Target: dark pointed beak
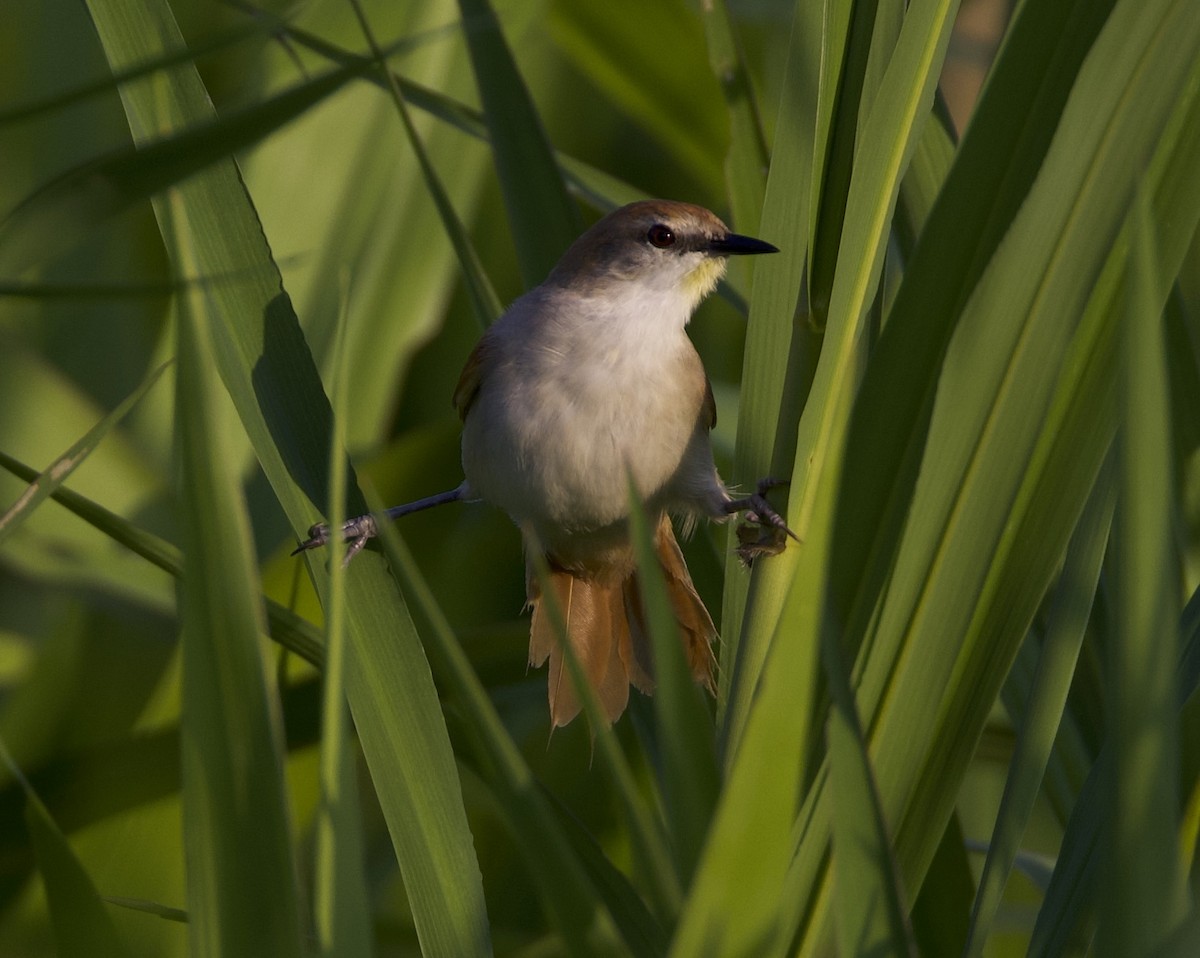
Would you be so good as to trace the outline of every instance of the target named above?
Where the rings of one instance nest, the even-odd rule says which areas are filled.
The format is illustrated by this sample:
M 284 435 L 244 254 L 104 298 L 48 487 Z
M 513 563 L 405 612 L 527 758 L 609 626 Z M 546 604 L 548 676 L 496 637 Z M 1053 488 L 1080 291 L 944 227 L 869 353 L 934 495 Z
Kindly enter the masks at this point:
M 761 240 L 742 235 L 730 233 L 722 237 L 710 240 L 708 248 L 710 252 L 720 255 L 746 255 L 772 253 L 779 252 L 778 248 L 771 244 Z

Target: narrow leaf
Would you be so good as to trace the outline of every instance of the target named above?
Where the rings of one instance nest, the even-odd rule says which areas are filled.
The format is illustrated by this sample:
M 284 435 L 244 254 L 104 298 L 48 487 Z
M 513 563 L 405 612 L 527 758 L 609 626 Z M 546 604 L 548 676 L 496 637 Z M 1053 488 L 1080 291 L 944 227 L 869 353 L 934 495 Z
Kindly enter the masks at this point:
M 630 478 L 631 533 L 638 563 L 638 582 L 654 654 L 656 688 L 654 701 L 660 759 L 659 784 L 679 882 L 685 889 L 690 882 L 705 841 L 719 790 L 719 777 L 715 758 L 713 722 L 685 659 L 678 626 L 673 615 L 662 569 L 656 554 L 645 508 Z
M 299 896 L 290 843 L 290 818 L 284 789 L 280 718 L 268 686 L 259 641 L 263 623 L 247 517 L 232 467 L 219 438 L 214 398 L 218 395 L 205 320 L 181 300 L 176 403 L 180 501 L 182 508 L 186 566 L 180 589 L 183 678 L 183 710 L 181 722 L 182 788 L 190 939 L 194 953 L 220 956 L 301 955 Z M 194 265 L 186 247 L 174 250 L 181 269 Z
M 1158 270 L 1148 197 L 1140 191 L 1135 202 L 1130 294 L 1122 344 L 1123 366 L 1123 414 L 1117 442 L 1120 490 L 1114 533 L 1115 625 L 1109 649 L 1107 680 L 1111 704 L 1107 719 L 1113 757 L 1107 787 L 1112 805 L 1102 884 L 1102 908 L 1097 943 L 1099 955 L 1126 956 L 1155 954 L 1187 912 L 1177 839 L 1179 827 L 1178 698 L 1176 667 L 1179 651 L 1177 579 L 1172 540 L 1172 474 L 1161 296 L 1157 292 Z
M 25 793 L 25 821 L 32 841 L 49 907 L 57 954 L 63 958 L 125 958 L 128 953 L 122 945 L 113 922 L 94 884 L 71 848 L 66 838 L 4 745 L 0 740 L 0 759 Z
M 834 704 L 828 723 L 831 786 L 834 807 L 832 831 L 835 923 L 840 954 L 916 956 L 900 874 L 892 853 L 889 831 L 881 805 L 837 632 L 827 629 L 821 649 Z
M 487 954 L 490 940 L 481 880 L 447 732 L 427 663 L 400 597 L 376 556 L 363 556 L 355 563 L 347 582 L 347 691 L 367 762 L 392 837 L 421 944 L 428 954 L 462 956 Z M 201 273 L 253 266 L 242 284 L 214 286 L 206 292 L 213 317 L 214 362 L 241 418 L 271 487 L 296 531 L 308 527 L 327 498 L 327 463 L 331 414 L 315 366 L 264 239 L 258 219 L 233 162 L 225 159 L 189 179 L 177 191 L 188 218 L 173 222 L 186 229 Z M 120 18 L 110 4 L 96 1 L 92 12 L 114 68 L 158 54 L 183 43 L 170 12 L 160 0 L 121 4 Z M 180 69 L 164 78 L 161 98 L 144 89 L 125 91 L 126 109 L 136 140 L 211 118 L 211 104 L 196 71 Z M 312 565 L 318 592 L 327 592 L 324 569 Z M 353 496 L 347 507 L 366 512 L 361 496 Z
M 526 289 L 541 283 L 579 232 L 579 216 L 568 196 L 544 130 L 495 15 L 488 0 L 459 0 L 467 40 L 505 204 Z
M 262 103 L 221 117 L 208 119 L 182 131 L 90 161 L 64 173 L 29 196 L 0 222 L 0 272 L 11 277 L 72 247 L 87 228 L 105 220 L 222 159 L 257 142 L 322 101 L 364 71 L 362 64 L 354 64 L 305 82 Z
M 674 919 L 679 907 L 680 883 L 661 830 L 651 816 L 602 706 L 570 641 L 567 630 L 567 620 L 549 580 L 550 572 L 545 554 L 535 546 L 529 553 L 542 588 L 542 602 L 561 643 L 561 652 L 577 697 L 587 717 L 600 760 L 613 782 L 621 810 L 631 837 L 635 862 L 650 887 L 650 896 L 659 915 L 668 921 Z
M 961 308 L 1033 182 L 1080 64 L 1111 8 L 1111 0 L 1077 0 L 1073 3 L 1037 2 L 1022 4 L 938 199 L 924 227 L 858 394 L 847 443 L 841 508 L 832 563 L 833 597 L 842 615 L 849 619 L 851 601 L 866 602 L 883 580 L 912 491 L 938 369 Z M 860 629 L 865 608 L 858 607 L 851 629 Z M 853 630 L 847 637 L 852 646 L 858 639 Z
M 742 233 L 756 235 L 763 208 L 767 172 L 770 166 L 769 153 L 751 73 L 743 52 L 727 0 L 715 0 L 701 6 L 705 27 L 710 65 L 721 87 L 730 117 L 730 148 L 724 165 L 732 212 L 733 228 Z
M 978 887 L 967 948 L 968 955 L 981 955 L 1035 804 L 1063 714 L 1091 610 L 1111 524 L 1115 492 L 1110 469 L 1100 476 L 1069 548 L 1043 638 L 1037 672 L 1020 723 L 1017 740 Z
M 178 578 L 182 575 L 182 557 L 175 546 L 139 528 L 126 519 L 69 489 L 59 487 L 51 493 L 51 498 L 90 525 L 140 556 L 156 567 Z M 324 654 L 322 637 L 314 626 L 286 607 L 268 599 L 266 606 L 271 638 L 319 668 L 323 662 Z M 37 471 L 0 451 L 0 467 L 29 483 L 37 482 L 40 475 Z
M 37 477 L 22 496 L 0 517 L 0 544 L 4 541 L 43 502 L 52 495 L 71 474 L 91 453 L 103 439 L 128 413 L 157 381 L 169 364 L 164 364 L 150 374 L 136 390 L 96 424 L 77 442 Z
M 385 89 L 391 96 L 411 145 L 416 155 L 427 185 L 458 258 L 475 314 L 483 328 L 489 325 L 502 313 L 502 306 L 486 274 L 470 240 L 465 227 L 451 204 L 449 195 L 411 119 L 396 77 L 387 67 L 384 55 L 375 38 L 361 5 L 355 0 L 353 5 L 361 27 L 383 76 Z
M 762 478 L 788 475 L 794 458 L 796 429 L 821 342 L 808 325 L 800 300 L 807 246 L 811 163 L 821 15 L 814 4 L 800 2 L 795 6 L 759 235 L 781 249 L 755 268 L 745 345 L 733 481 L 750 485 Z M 725 576 L 718 702 L 719 752 L 726 768 L 738 745 L 777 616 L 793 574 L 792 555 L 761 564 L 748 576 L 733 560 L 731 543 Z
M 420 618 L 431 663 L 458 709 L 466 716 L 462 726 L 481 773 L 491 787 L 528 866 L 549 917 L 575 955 L 601 954 L 619 929 L 632 953 L 641 956 L 660 954 L 657 945 L 661 931 L 637 899 L 635 914 L 630 915 L 632 891 L 610 874 L 611 886 L 596 888 L 573 848 L 582 840 L 568 832 L 510 736 L 411 555 L 391 524 L 382 527 L 381 539 L 393 570 Z
M 314 889 L 315 927 L 324 957 L 366 958 L 373 953 L 368 891 L 364 871 L 362 825 L 359 808 L 354 749 L 345 694 L 346 619 L 345 556 L 346 543 L 336 535 L 327 546 L 330 565 L 321 720 L 322 735 L 319 775 L 322 794 L 315 821 L 316 839 Z M 345 290 L 334 354 L 333 427 L 331 431 L 328 521 L 336 529 L 342 524 L 342 511 L 346 496 L 345 424 L 346 392 L 349 370 L 345 364 Z

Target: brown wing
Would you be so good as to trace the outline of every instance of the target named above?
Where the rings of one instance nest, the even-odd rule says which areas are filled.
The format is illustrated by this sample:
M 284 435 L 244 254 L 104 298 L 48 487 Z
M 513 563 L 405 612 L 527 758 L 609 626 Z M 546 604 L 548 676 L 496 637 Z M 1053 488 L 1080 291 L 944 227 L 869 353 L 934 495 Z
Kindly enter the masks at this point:
M 468 357 L 453 394 L 453 404 L 460 418 L 464 421 L 482 383 L 486 345 L 486 337 L 483 337 L 476 345 Z

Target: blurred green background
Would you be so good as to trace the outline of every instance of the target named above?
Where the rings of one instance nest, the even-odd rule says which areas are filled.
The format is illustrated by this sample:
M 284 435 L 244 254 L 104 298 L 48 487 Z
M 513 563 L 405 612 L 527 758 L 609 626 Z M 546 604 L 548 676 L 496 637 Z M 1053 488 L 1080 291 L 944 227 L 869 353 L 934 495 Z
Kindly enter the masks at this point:
M 355 9 L 341 0 L 261 7 L 173 0 L 170 9 L 191 51 L 122 87 L 177 108 L 166 76 L 196 68 L 220 120 L 176 153 L 139 154 L 96 27 L 106 17 L 119 28 L 121 4 L 0 1 L 0 452 L 40 471 L 69 449 L 179 351 L 182 327 L 207 291 L 241 288 L 261 274 L 262 263 L 211 273 L 186 247 L 187 205 L 174 208 L 176 234 L 166 224 L 164 188 L 185 190 L 209 161 L 231 153 L 340 422 L 359 480 L 386 504 L 450 489 L 460 481 L 458 427 L 449 396 L 482 326 L 441 211 L 395 105 L 380 85 L 357 76 L 313 94 L 284 120 L 278 107 L 288 89 L 319 77 L 367 46 Z M 885 769 L 880 808 L 865 807 L 856 821 L 905 836 L 925 822 L 911 808 L 939 807 L 925 837 L 888 846 L 892 852 L 851 892 L 832 890 L 825 835 L 811 846 L 823 865 L 789 868 L 761 906 L 771 917 L 745 916 L 746 929 L 705 933 L 700 915 L 725 903 L 710 875 L 720 872 L 717 797 L 724 815 L 756 817 L 734 780 L 738 702 L 758 702 L 755 671 L 733 660 L 741 649 L 754 648 L 755 634 L 776 639 L 817 671 L 817 630 L 798 583 L 810 568 L 803 557 L 776 575 L 753 578 L 728 558 L 725 529 L 702 528 L 684 548 L 699 590 L 728 642 L 716 729 L 706 724 L 707 758 L 697 761 L 722 779 L 700 800 L 707 832 L 679 838 L 664 718 L 639 696 L 615 731 L 629 780 L 621 780 L 582 720 L 549 736 L 543 673 L 526 670 L 527 620 L 520 543 L 508 519 L 484 505 L 454 505 L 404 519 L 400 532 L 416 560 L 416 580 L 400 576 L 409 606 L 422 577 L 597 894 L 597 933 L 583 936 L 593 953 L 698 954 L 688 943 L 705 940 L 714 954 L 901 953 L 915 941 L 923 954 L 959 954 L 1005 784 L 1018 778 L 1011 764 L 1041 653 L 1060 624 L 1056 610 L 1073 587 L 1083 592 L 1079 658 L 1062 665 L 1070 695 L 1046 720 L 1051 742 L 1062 719 L 1043 786 L 1038 768 L 1025 819 L 1005 836 L 1021 846 L 988 940 L 986 954 L 1126 952 L 1095 937 L 1095 895 L 1116 894 L 1093 886 L 1092 860 L 1070 887 L 1088 887 L 1091 907 L 1073 913 L 1069 894 L 1045 906 L 1048 881 L 1087 774 L 1112 731 L 1116 653 L 1129 566 L 1109 555 L 1098 590 L 1063 554 L 1085 499 L 1104 556 L 1115 489 L 1137 486 L 1111 462 L 1075 487 L 1053 471 L 1037 502 L 1076 504 L 1062 535 L 1046 533 L 1046 569 L 1009 624 L 1004 593 L 986 606 L 994 580 L 946 580 L 981 609 L 959 626 L 923 624 L 954 650 L 963 636 L 1006 635 L 989 684 L 975 692 L 975 726 L 958 717 L 955 694 L 971 697 L 967 653 L 923 694 L 911 695 L 933 726 L 885 712 L 924 649 L 887 659 L 867 636 L 886 634 L 889 589 L 903 596 L 909 544 L 937 519 L 921 511 L 925 500 L 913 494 L 915 519 L 903 531 L 880 520 L 895 564 L 868 621 L 850 616 L 865 636 L 851 644 L 847 676 L 858 691 L 863 726 L 851 736 L 875 761 L 890 720 L 896 736 L 929 732 L 929 766 L 892 806 Z M 803 291 L 767 316 L 757 312 L 781 281 L 754 276 L 736 262 L 720 295 L 704 303 L 689 329 L 713 382 L 720 424 L 714 434 L 722 474 L 750 482 L 767 464 L 746 449 L 739 398 L 762 364 L 747 344 L 747 300 L 751 318 L 788 333 L 779 360 L 788 384 L 766 394 L 779 416 L 785 450 L 844 323 L 850 382 L 870 383 L 872 352 L 895 301 L 917 314 L 902 286 L 926 215 L 942 231 L 926 243 L 970 244 L 993 232 L 997 248 L 1021 201 L 993 220 L 981 194 L 959 208 L 934 209 L 986 73 L 1014 13 L 1002 2 L 912 5 L 934 9 L 940 38 L 924 56 L 904 47 L 902 3 L 514 0 L 493 5 L 548 142 L 564 161 L 578 229 L 613 206 L 642 196 L 663 196 L 708 205 L 736 229 L 788 248 L 808 268 Z M 96 889 L 115 928 L 120 952 L 138 956 L 201 953 L 196 884 L 186 877 L 181 713 L 185 670 L 179 634 L 185 617 L 174 577 L 59 505 L 48 501 L 0 524 L 0 739 L 10 758 L 0 767 L 0 955 L 90 954 L 85 903 L 92 899 L 46 863 L 49 845 L 38 845 L 34 793 Z M 1150 227 L 1115 238 L 1137 209 L 1130 186 L 1142 173 L 1070 187 L 1066 198 L 1078 198 L 1080 223 L 1107 190 L 1120 204 L 1103 228 L 1113 235 L 1071 260 L 1069 226 L 1064 241 L 1024 268 L 1029 274 L 1063 260 L 1079 277 L 1078 300 L 1063 300 L 1072 325 L 1097 311 L 1149 303 L 1143 314 L 1161 315 L 1159 288 L 1169 289 L 1160 373 L 1169 391 L 1148 416 L 1168 433 L 1149 455 L 1162 453 L 1165 534 L 1131 526 L 1125 541 L 1145 541 L 1170 554 L 1168 570 L 1147 586 L 1170 595 L 1156 607 L 1174 609 L 1169 642 L 1141 645 L 1137 662 L 1194 658 L 1195 612 L 1178 613 L 1197 585 L 1199 499 L 1194 456 L 1200 446 L 1200 259 L 1191 235 L 1195 228 L 1195 190 L 1178 203 L 1178 217 L 1150 210 Z M 321 572 L 315 589 L 300 560 L 290 557 L 298 526 L 242 407 L 217 386 L 188 391 L 174 363 L 73 471 L 66 487 L 190 554 L 192 480 L 179 438 L 193 411 L 175 408 L 179 396 L 200 397 L 214 438 L 205 453 L 232 474 L 252 527 L 243 548 L 261 579 L 249 591 L 322 624 Z M 479 89 L 492 83 L 512 101 L 511 75 L 481 73 L 467 40 L 487 30 L 476 5 L 442 2 L 364 2 L 363 12 L 390 63 L 432 167 L 502 304 L 525 288 L 519 264 L 529 237 L 515 236 L 481 118 L 495 125 L 524 119 L 495 112 Z M 570 882 L 549 861 L 539 877 L 537 855 L 500 788 L 465 690 L 430 653 L 496 954 L 555 955 L 577 953 L 545 885 Z M 324 873 L 318 810 L 322 807 L 322 673 L 278 643 L 261 642 L 264 725 L 246 736 L 268 748 L 272 735 L 283 738 L 283 824 L 294 854 L 295 887 L 265 890 L 295 902 L 302 950 L 340 953 L 318 916 L 334 883 Z M 360 834 L 365 917 L 375 955 L 453 953 L 453 937 L 417 933 L 397 858 L 396 822 L 386 799 L 389 786 L 370 749 L 364 760 L 352 744 L 360 800 L 339 835 Z M 796 687 L 812 696 L 775 703 L 774 708 L 812 714 L 796 739 L 746 725 L 747 741 L 789 756 L 779 773 L 787 788 L 762 784 L 788 826 L 773 842 L 805 856 L 808 815 L 834 819 L 823 788 L 824 731 L 837 693 L 807 671 L 795 670 Z M 1187 954 L 1196 937 L 1193 867 L 1198 810 L 1194 706 L 1164 740 L 1170 768 L 1153 765 L 1146 782 L 1171 781 L 1172 816 L 1156 834 L 1183 865 L 1162 868 L 1177 937 L 1160 954 Z M 878 224 L 857 203 L 884 119 L 869 100 L 910 63 L 943 80 L 936 104 L 921 101 L 909 141 L 881 187 Z M 1125 139 L 1133 170 L 1149 167 L 1162 141 L 1181 165 L 1194 153 L 1197 71 L 1188 67 L 1191 34 L 1172 47 L 1182 80 L 1162 80 L 1162 111 L 1180 98 L 1176 126 L 1148 119 L 1143 141 Z M 939 281 L 962 291 L 946 314 L 985 317 L 960 337 L 949 360 L 947 397 L 961 380 L 986 380 L 972 357 L 991 309 L 1002 312 L 1004 297 L 980 279 L 994 249 Z M 1009 38 L 1016 64 L 1084 34 L 1075 64 L 1045 84 L 1071 90 L 1078 64 L 1106 24 L 1115 33 L 1131 4 L 1103 4 L 1086 29 L 1064 16 L 1060 35 Z M 657 901 L 628 803 L 640 801 L 677 864 L 675 900 Z M 1065 105 L 1032 114 L 1013 167 L 1032 184 Z M 1100 270 L 1112 250 L 1180 250 L 1165 277 L 1153 259 L 1114 293 Z M 839 387 L 831 387 L 829 443 L 865 443 L 872 424 L 837 418 Z M 1009 490 L 967 488 L 1002 528 L 1023 501 Z M 832 60 L 802 59 L 813 48 L 845 54 L 845 76 L 833 87 L 805 88 Z M 1059 405 L 1025 417 L 1032 439 L 1016 453 L 1033 474 L 1043 418 L 1057 429 Z M 807 580 L 841 612 L 838 556 Z M 1158 51 L 1185 5 L 1162 2 L 1156 31 L 1138 50 Z M 829 164 L 823 176 L 784 169 L 796 142 Z M 1026 554 L 978 535 L 980 569 L 999 554 L 1019 569 Z M 1028 105 L 1014 92 L 982 120 L 999 130 Z M 911 623 L 939 608 L 934 560 Z M 227 375 L 228 350 L 218 332 L 197 356 Z M 815 492 L 815 527 L 827 512 L 832 529 L 862 533 Z M 133 124 L 141 143 L 172 140 L 181 125 Z M 886 482 L 867 469 L 838 487 L 846 502 L 875 492 L 852 483 Z M 0 472 L 0 508 L 18 503 L 28 483 Z M 1177 716 L 1173 694 L 1189 692 L 1187 668 L 1169 692 L 1149 673 L 1139 688 L 1158 688 Z M 864 296 L 842 317 L 851 268 L 864 269 Z M 746 70 L 753 109 L 728 85 L 730 63 Z M 1038 915 L 1064 915 L 1062 938 L 1033 930 Z M 75 888 L 56 912 L 44 874 Z M 1117 411 L 1078 428 L 1111 437 Z M 324 422 L 314 423 L 312 406 L 288 407 L 327 442 Z M 902 919 L 873 893 L 900 888 Z M 1128 809 L 1117 788 L 1089 807 Z M 861 921 L 864 947 L 849 950 L 842 935 Z M 1036 382 L 1068 381 L 1072 359 Z M 860 257 L 855 222 L 875 224 Z M 786 475 L 802 476 L 806 462 L 782 455 Z M 418 630 L 428 647 L 437 629 L 416 612 Z M 1030 292 L 1029 316 L 1055 314 Z M 1080 73 L 1078 99 L 1103 79 Z M 968 447 L 974 440 L 952 423 L 946 434 Z M 939 435 L 926 410 L 915 433 Z M 237 954 L 238 924 L 218 950 Z M 747 831 L 750 866 L 763 833 Z M 257 317 L 227 315 L 227 326 L 255 325 Z M 921 474 L 937 478 L 938 446 Z M 810 549 L 825 550 L 825 533 L 805 537 Z M 308 522 L 325 513 L 326 502 L 309 503 Z M 871 657 L 889 663 L 885 679 L 872 672 Z M 772 930 L 753 950 L 745 945 L 764 926 Z M 270 768 L 249 787 L 273 788 Z M 1021 211 L 1036 216 L 1043 193 Z M 875 951 L 870 929 L 887 929 Z M 424 720 L 440 727 L 441 714 L 426 710 Z M 1110 293 L 1097 307 L 1087 291 Z M 914 384 L 880 380 L 898 392 Z

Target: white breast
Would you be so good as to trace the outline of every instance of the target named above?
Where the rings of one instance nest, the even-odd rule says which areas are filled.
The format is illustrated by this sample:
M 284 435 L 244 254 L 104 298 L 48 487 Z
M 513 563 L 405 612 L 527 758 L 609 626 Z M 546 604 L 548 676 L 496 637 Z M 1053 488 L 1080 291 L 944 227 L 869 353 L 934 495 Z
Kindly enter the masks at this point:
M 694 437 L 704 398 L 703 370 L 684 329 L 690 305 L 673 296 L 642 291 L 638 297 L 570 300 L 560 291 L 538 290 L 519 300 L 488 334 L 488 359 L 479 392 L 467 416 L 463 436 L 463 465 L 472 492 L 504 509 L 517 521 L 564 533 L 602 528 L 626 516 L 629 468 L 643 496 L 660 492 L 672 479 Z

